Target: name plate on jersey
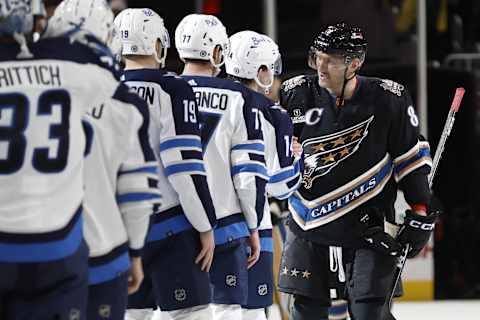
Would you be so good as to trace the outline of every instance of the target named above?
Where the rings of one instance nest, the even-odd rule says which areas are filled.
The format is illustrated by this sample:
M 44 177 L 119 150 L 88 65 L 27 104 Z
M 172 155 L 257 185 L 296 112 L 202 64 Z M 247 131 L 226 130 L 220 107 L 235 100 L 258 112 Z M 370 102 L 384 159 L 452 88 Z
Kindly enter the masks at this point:
M 388 153 L 381 161 L 362 175 L 337 189 L 321 197 L 311 201 L 302 198 L 298 193 L 289 199 L 289 207 L 294 219 L 303 230 L 307 230 L 315 228 L 328 223 L 341 217 L 372 198 L 381 192 L 391 176 L 393 168 L 393 163 Z

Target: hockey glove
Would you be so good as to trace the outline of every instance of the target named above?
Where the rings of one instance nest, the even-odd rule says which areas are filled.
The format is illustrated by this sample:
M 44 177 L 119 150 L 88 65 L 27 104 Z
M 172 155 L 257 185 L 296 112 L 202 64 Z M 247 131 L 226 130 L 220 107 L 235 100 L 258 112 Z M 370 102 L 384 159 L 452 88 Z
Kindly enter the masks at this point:
M 383 215 L 378 208 L 369 208 L 360 220 L 364 224 L 364 229 L 361 235 L 364 242 L 365 247 L 373 250 L 380 253 L 391 256 L 398 256 L 401 252 L 402 247 L 400 243 L 390 235 L 384 231 L 384 219 Z
M 397 239 L 402 245 L 410 244 L 410 250 L 407 255 L 407 258 L 412 258 L 419 254 L 420 252 L 427 243 L 433 230 L 434 230 L 435 222 L 440 212 L 433 212 L 426 216 L 421 215 L 417 214 L 410 210 L 407 210 L 405 219 L 404 224 L 400 230 Z
M 397 256 L 401 253 L 402 247 L 399 242 L 390 235 L 384 231 L 382 227 L 378 226 L 370 227 L 365 230 L 362 236 L 364 241 L 365 241 L 366 247 L 383 254 L 391 256 Z

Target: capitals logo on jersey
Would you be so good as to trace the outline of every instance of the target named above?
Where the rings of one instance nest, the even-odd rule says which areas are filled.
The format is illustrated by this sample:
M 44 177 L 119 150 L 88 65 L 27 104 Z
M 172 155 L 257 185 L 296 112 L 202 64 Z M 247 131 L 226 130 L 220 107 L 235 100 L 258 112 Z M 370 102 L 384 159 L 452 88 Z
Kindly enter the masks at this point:
M 368 134 L 368 128 L 374 117 L 372 116 L 366 120 L 341 131 L 335 133 L 306 140 L 302 143 L 305 157 L 305 166 L 303 182 L 305 188 L 309 189 L 313 186 L 313 181 L 317 178 L 327 174 L 342 161 L 346 159 L 358 150 L 360 144 Z

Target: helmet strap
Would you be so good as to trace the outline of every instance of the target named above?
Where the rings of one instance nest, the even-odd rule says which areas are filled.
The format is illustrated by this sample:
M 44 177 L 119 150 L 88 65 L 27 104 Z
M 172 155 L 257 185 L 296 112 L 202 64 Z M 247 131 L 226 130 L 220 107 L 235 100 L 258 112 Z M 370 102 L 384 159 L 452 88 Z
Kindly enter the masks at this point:
M 263 84 L 258 77 L 258 72 L 256 76 L 255 74 L 254 80 L 259 87 L 263 89 L 264 92 L 267 96 L 270 92 L 270 90 L 273 85 L 274 81 L 274 78 L 273 71 L 270 77 L 269 82 L 268 84 Z
M 212 63 L 213 69 L 213 76 L 216 77 L 221 71 L 221 67 L 225 62 L 225 60 L 223 54 L 223 50 L 220 50 L 219 52 L 221 60 L 219 63 L 216 63 L 214 57 L 215 49 L 218 47 L 216 46 L 212 51 L 212 53 L 209 58 L 211 65 Z
M 356 74 L 356 70 L 350 78 L 347 78 L 348 65 L 345 69 L 344 74 L 344 78 L 341 92 L 340 96 L 336 98 L 336 106 L 339 107 L 343 107 L 345 103 L 345 101 L 344 96 L 347 83 L 351 80 L 355 78 Z
M 157 51 L 154 55 L 154 58 L 157 63 L 159 63 L 161 69 L 162 68 L 165 66 L 165 62 L 167 55 L 167 50 L 169 49 L 162 47 L 160 48 L 160 52 Z

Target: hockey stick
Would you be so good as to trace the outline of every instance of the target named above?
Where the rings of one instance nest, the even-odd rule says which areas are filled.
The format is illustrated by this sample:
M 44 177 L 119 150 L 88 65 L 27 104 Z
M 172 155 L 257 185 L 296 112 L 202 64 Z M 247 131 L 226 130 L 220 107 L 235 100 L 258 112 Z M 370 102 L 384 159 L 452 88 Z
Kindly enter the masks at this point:
M 434 156 L 431 172 L 428 178 L 429 186 L 431 189 L 437 169 L 445 147 L 446 141 L 452 130 L 455 119 L 455 116 L 459 109 L 465 90 L 464 88 L 457 88 L 451 106 L 448 116 L 441 135 L 439 143 Z M 397 285 L 400 281 L 402 273 L 406 263 L 408 253 L 410 249 L 410 245 L 408 243 L 403 250 L 403 254 L 399 257 L 394 275 L 392 286 L 389 293 L 388 299 L 387 299 L 383 308 L 383 313 L 382 320 L 396 320 L 396 319 L 391 312 L 392 303 Z

